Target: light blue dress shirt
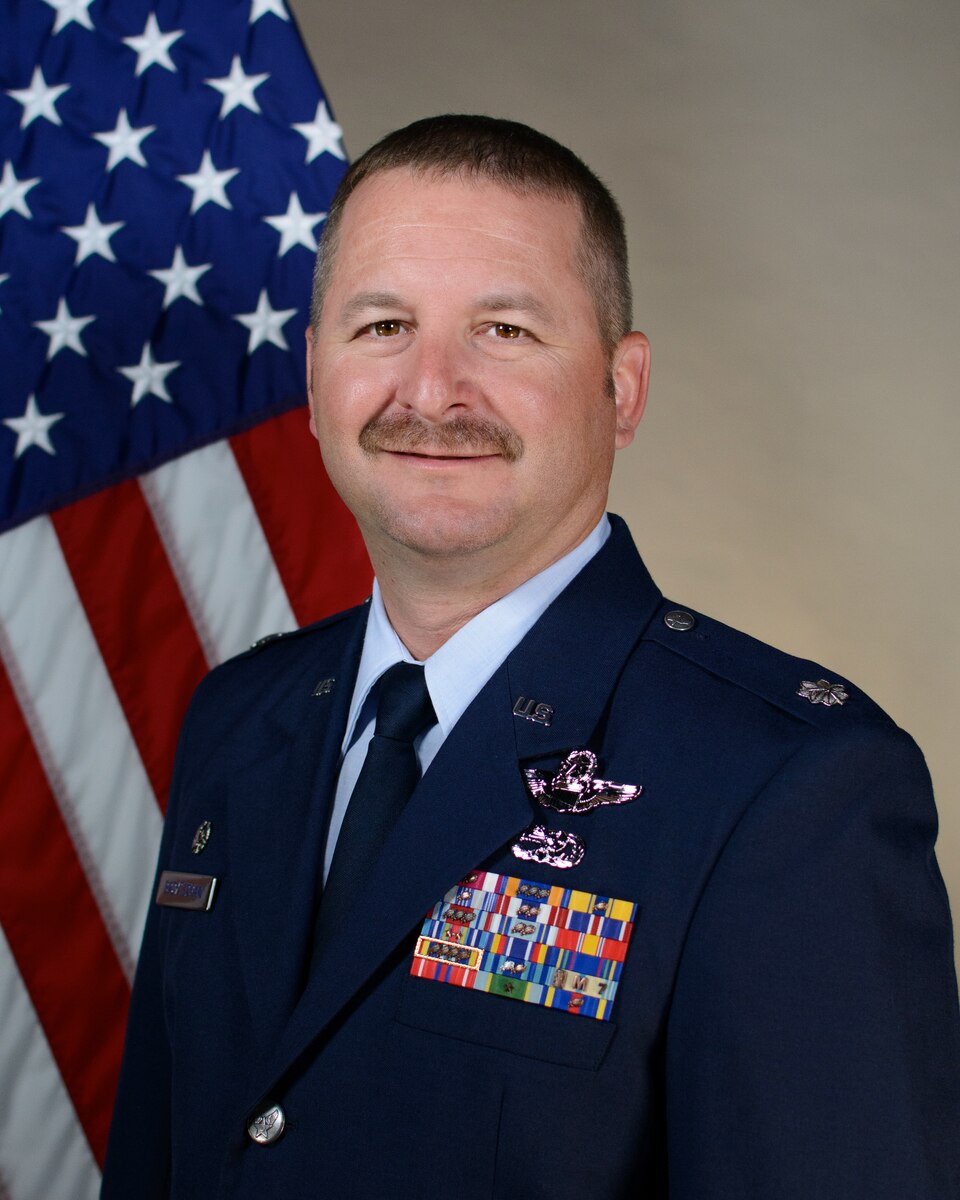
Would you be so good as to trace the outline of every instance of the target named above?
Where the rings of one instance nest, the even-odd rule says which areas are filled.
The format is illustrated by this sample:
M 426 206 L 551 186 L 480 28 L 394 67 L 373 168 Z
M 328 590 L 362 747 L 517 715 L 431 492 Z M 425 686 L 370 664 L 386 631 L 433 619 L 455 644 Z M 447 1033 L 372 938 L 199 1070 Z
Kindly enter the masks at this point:
M 424 662 L 426 681 L 438 722 L 419 739 L 416 750 L 424 774 L 457 721 L 491 676 L 554 600 L 604 544 L 611 530 L 606 514 L 588 536 L 569 553 L 473 617 Z M 377 581 L 374 581 L 366 631 L 342 748 L 341 762 L 324 857 L 324 883 L 328 874 L 340 828 L 375 727 L 375 685 L 386 670 L 398 661 L 416 662 L 401 641 L 388 620 Z

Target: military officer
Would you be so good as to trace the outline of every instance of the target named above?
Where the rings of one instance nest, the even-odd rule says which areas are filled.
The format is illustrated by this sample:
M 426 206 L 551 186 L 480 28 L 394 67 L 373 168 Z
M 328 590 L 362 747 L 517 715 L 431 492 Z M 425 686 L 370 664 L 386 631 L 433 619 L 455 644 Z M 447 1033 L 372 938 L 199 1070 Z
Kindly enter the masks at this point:
M 661 1197 L 673 1200 L 955 1200 L 958 1194 L 958 1011 L 947 900 L 933 854 L 935 816 L 924 762 L 911 740 L 852 683 L 815 664 L 786 656 L 660 595 L 621 521 L 604 513 L 614 453 L 632 440 L 646 401 L 650 347 L 632 328 L 623 223 L 611 194 L 571 152 L 523 125 L 480 117 L 435 117 L 390 135 L 352 165 L 330 211 L 319 256 L 307 349 L 311 423 L 329 476 L 357 518 L 377 576 L 371 603 L 265 645 L 215 670 L 198 690 L 183 730 L 153 905 L 137 976 L 103 1196 L 174 1199 L 325 1195 L 356 1197 Z

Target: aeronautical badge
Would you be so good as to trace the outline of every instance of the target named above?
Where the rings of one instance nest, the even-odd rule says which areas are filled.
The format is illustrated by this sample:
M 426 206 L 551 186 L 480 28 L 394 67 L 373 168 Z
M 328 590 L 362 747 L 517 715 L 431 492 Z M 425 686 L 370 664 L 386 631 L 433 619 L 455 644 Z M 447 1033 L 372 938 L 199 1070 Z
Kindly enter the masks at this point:
M 522 833 L 512 847 L 512 852 L 516 858 L 562 869 L 568 869 L 578 866 L 584 856 L 584 843 L 574 833 L 562 831 L 551 831 L 540 823 Z
M 525 782 L 530 793 L 541 805 L 563 813 L 586 813 L 599 806 L 623 804 L 636 798 L 643 791 L 640 785 L 621 784 L 595 778 L 598 763 L 597 756 L 586 748 L 571 751 L 561 763 L 556 773 L 552 775 L 534 768 L 524 769 Z
M 849 697 L 849 693 L 841 683 L 833 683 L 825 679 L 821 679 L 815 682 L 807 680 L 803 681 L 797 694 L 813 704 L 822 704 L 826 706 L 843 705 Z

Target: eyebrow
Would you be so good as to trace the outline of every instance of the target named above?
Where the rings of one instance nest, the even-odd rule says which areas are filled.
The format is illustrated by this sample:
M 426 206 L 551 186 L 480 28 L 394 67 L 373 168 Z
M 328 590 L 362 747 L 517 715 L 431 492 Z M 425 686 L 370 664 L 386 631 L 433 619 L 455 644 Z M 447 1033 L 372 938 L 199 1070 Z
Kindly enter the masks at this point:
M 475 303 L 477 308 L 493 313 L 509 311 L 528 314 L 545 323 L 551 321 L 551 314 L 545 305 L 530 291 L 493 293 L 478 297 Z M 341 308 L 340 321 L 348 324 L 373 309 L 399 309 L 406 306 L 399 294 L 383 291 L 370 291 L 356 294 Z
M 371 309 L 397 309 L 403 307 L 403 302 L 396 293 L 372 291 L 359 293 L 354 296 L 344 305 L 339 314 L 341 322 L 348 324 Z
M 550 312 L 544 304 L 532 293 L 524 291 L 515 293 L 495 293 L 479 297 L 477 301 L 477 307 L 490 312 L 497 312 L 510 311 L 528 314 L 545 323 L 549 322 L 552 318 Z

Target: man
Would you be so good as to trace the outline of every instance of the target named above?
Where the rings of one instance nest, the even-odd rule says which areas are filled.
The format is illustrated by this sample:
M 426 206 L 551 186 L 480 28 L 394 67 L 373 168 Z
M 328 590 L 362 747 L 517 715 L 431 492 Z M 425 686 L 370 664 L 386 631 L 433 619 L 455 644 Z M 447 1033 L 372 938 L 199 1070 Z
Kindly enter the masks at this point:
M 947 1199 L 958 1195 L 958 1014 L 947 898 L 932 853 L 936 822 L 925 767 L 913 743 L 855 687 L 820 667 L 782 654 L 660 597 L 621 522 L 603 515 L 614 451 L 631 441 L 647 396 L 648 342 L 631 328 L 623 222 L 609 193 L 570 152 L 526 127 L 485 118 L 441 117 L 393 133 L 351 167 L 328 219 L 318 264 L 308 355 L 312 421 L 329 475 L 359 521 L 378 579 L 371 604 L 262 646 L 214 671 L 198 692 L 185 725 L 159 864 L 161 876 L 141 958 L 103 1193 L 104 1197 L 611 1197 Z

